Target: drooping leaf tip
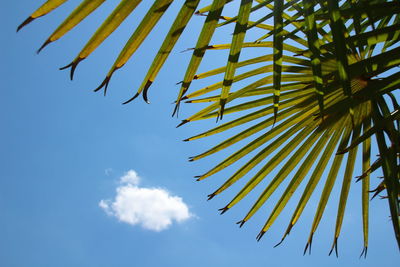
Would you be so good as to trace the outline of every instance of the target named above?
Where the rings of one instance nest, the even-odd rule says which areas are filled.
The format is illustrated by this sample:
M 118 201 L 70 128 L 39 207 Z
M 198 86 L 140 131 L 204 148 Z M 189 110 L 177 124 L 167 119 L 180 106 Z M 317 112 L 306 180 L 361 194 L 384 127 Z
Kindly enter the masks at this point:
M 100 89 L 104 87 L 104 95 L 106 95 L 106 93 L 111 77 L 112 76 L 106 76 L 106 77 L 99 86 L 95 89 L 94 88 L 94 92 L 96 92 L 100 90 Z
M 183 120 L 182 121 L 182 122 L 175 127 L 177 128 L 189 122 L 189 120 L 185 120 L 187 119 Z
M 258 243 L 264 235 L 265 233 L 265 231 L 261 231 L 257 236 L 256 239 Z
M 240 225 L 239 226 L 240 229 L 246 222 L 247 221 L 243 219 L 243 220 L 238 221 L 236 224 Z
M 139 96 L 139 95 L 138 91 L 133 97 L 126 101 L 122 103 L 124 105 L 129 103 L 135 99 Z
M 154 81 L 148 80 L 146 84 L 143 89 L 143 96 L 142 94 L 144 101 L 148 104 L 150 104 L 150 101 L 148 99 L 148 91 L 150 87 L 153 82 Z
M 305 247 L 303 252 L 303 256 L 307 253 L 307 249 L 308 251 L 310 256 L 311 252 L 312 240 L 311 238 L 307 243 Z
M 50 39 L 47 39 L 42 45 L 36 52 L 38 54 L 49 44 L 51 43 Z
M 70 79 L 73 80 L 74 74 L 75 71 L 77 66 L 84 58 L 77 57 L 74 61 L 69 64 L 65 66 L 60 68 L 59 70 L 64 70 L 68 68 L 71 68 L 70 73 Z
M 361 176 L 357 176 L 355 177 L 356 179 L 356 183 L 359 182 L 364 179 L 367 175 L 368 174 L 362 174 Z
M 217 118 L 217 123 L 219 118 L 221 121 L 223 118 L 224 111 L 226 103 L 227 100 L 225 99 L 220 99 L 220 108 Z
M 336 236 L 335 238 L 330 251 L 329 253 L 329 257 L 331 255 L 334 250 L 335 252 L 335 254 L 338 259 L 338 242 L 337 244 L 338 239 Z
M 180 105 L 180 101 L 179 101 L 175 103 L 175 106 L 173 112 L 171 116 L 174 117 L 176 114 L 176 117 L 178 117 Z M 177 127 L 179 127 L 178 125 Z
M 218 209 L 218 211 L 221 211 L 220 215 L 224 214 L 225 212 L 229 210 L 229 208 L 227 207 L 222 208 Z
M 364 260 L 366 258 L 367 254 L 368 247 L 366 246 L 364 246 L 362 251 L 359 257 L 360 258 L 362 258 L 363 254 L 364 256 Z
M 16 32 L 19 32 L 21 29 L 34 20 L 34 18 L 30 16 L 31 17 L 29 17 L 23 22 L 18 26 Z
M 278 243 L 273 246 L 275 248 L 282 244 L 285 238 L 283 237 Z

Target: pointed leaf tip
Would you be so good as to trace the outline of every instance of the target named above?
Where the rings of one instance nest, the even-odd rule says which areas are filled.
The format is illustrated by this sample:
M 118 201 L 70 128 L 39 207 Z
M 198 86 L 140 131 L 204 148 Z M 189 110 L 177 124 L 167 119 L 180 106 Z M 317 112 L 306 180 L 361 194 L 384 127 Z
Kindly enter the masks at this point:
M 148 99 L 147 94 L 143 93 L 142 98 L 143 96 L 143 100 L 144 100 L 146 104 L 150 104 L 150 101 Z
M 274 248 L 282 244 L 285 239 L 289 234 L 293 226 L 293 224 L 290 224 L 283 236 L 281 240 L 275 245 L 274 244 Z
M 144 101 L 148 104 L 150 104 L 150 101 L 148 99 L 148 91 L 153 82 L 154 81 L 148 80 L 145 85 L 143 89 L 143 97 Z
M 139 95 L 138 91 L 133 97 L 126 101 L 122 103 L 124 105 L 129 103 L 135 99 L 139 96 Z
M 182 121 L 179 125 L 176 126 L 176 128 L 177 128 L 189 122 L 189 120 L 185 120 L 187 119 L 183 120 Z
M 176 114 L 176 117 L 178 117 L 179 110 L 180 104 L 180 102 L 176 102 L 172 115 L 173 118 Z M 181 125 L 177 126 L 178 127 Z
M 304 256 L 307 252 L 308 249 L 309 255 L 311 255 L 312 237 L 307 243 L 304 249 L 303 254 Z
M 256 240 L 259 242 L 264 235 L 265 233 L 265 231 L 262 231 L 257 235 Z
M 221 215 L 225 213 L 225 212 L 229 210 L 229 208 L 225 207 L 217 210 L 222 212 L 219 214 Z
M 338 257 L 338 252 L 337 239 L 338 241 L 337 237 L 335 237 L 332 247 L 329 253 L 329 257 L 332 253 L 334 249 L 337 259 Z
M 273 246 L 275 248 L 282 244 L 284 240 L 284 238 L 282 238 L 278 243 Z
M 18 26 L 16 32 L 19 32 L 21 29 L 34 20 L 34 18 L 32 18 L 31 16 L 29 17 L 22 23 Z
M 78 57 L 78 58 L 74 60 L 74 61 L 69 64 L 65 66 L 60 68 L 59 70 L 64 70 L 68 68 L 71 68 L 70 73 L 70 79 L 73 80 L 74 74 L 75 71 L 77 66 L 84 58 L 82 58 Z
M 104 95 L 106 95 L 106 93 L 111 77 L 112 76 L 107 76 L 99 86 L 95 89 L 94 88 L 94 92 L 96 92 L 100 90 L 100 89 L 104 87 Z
M 45 41 L 42 46 L 38 49 L 36 53 L 39 54 L 47 45 L 51 43 L 51 42 L 49 39 Z
M 240 228 L 244 225 L 246 221 L 245 220 L 241 220 L 236 223 L 237 225 L 238 223 Z
M 367 251 L 368 247 L 364 246 L 366 247 L 363 247 L 363 249 L 359 257 L 360 259 L 364 254 L 364 258 L 366 258 L 367 254 Z
M 226 103 L 226 99 L 220 99 L 220 108 L 219 113 L 217 117 L 217 123 L 219 118 L 221 120 L 223 119 L 223 115 Z

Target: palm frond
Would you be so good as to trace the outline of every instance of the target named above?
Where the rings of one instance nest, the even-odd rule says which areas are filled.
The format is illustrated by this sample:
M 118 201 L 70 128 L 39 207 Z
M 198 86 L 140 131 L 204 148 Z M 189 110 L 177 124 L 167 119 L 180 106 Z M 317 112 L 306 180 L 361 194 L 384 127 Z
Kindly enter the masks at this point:
M 199 120 L 214 118 L 228 120 L 212 128 L 201 132 L 185 140 L 190 141 L 222 133 L 226 139 L 190 159 L 196 161 L 235 145 L 237 149 L 218 164 L 195 178 L 204 180 L 235 164 L 241 164 L 222 185 L 209 195 L 209 199 L 216 197 L 241 179 L 247 181 L 243 187 L 220 211 L 226 212 L 270 178 L 269 182 L 239 223 L 242 227 L 258 210 L 271 201 L 270 196 L 287 180 L 287 184 L 257 237 L 258 241 L 268 231 L 302 183 L 306 184 L 281 241 L 285 239 L 299 219 L 319 184 L 324 184 L 304 252 L 311 251 L 312 242 L 326 208 L 335 184 L 341 184 L 332 249 L 336 254 L 349 193 L 353 180 L 358 150 L 362 149 L 361 170 L 356 170 L 361 186 L 363 245 L 362 255 L 366 256 L 368 245 L 370 177 L 376 169 L 382 169 L 384 177 L 375 194 L 386 191 L 395 237 L 400 248 L 399 204 L 400 178 L 400 111 L 397 99 L 400 86 L 400 72 L 397 68 L 400 64 L 400 5 L 398 1 L 374 0 L 370 1 L 296 0 L 242 0 L 234 14 L 224 14 L 224 7 L 234 1 L 216 0 L 195 12 L 201 0 L 185 0 L 136 94 L 126 104 L 141 94 L 148 101 L 147 92 L 193 15 L 198 14 L 206 17 L 202 30 L 194 37 L 197 41 L 178 94 L 174 114 L 178 112 L 181 103 L 201 103 L 202 108 L 182 121 L 178 126 Z M 173 0 L 155 0 L 97 90 L 107 86 L 114 72 L 125 65 L 154 28 Z M 78 64 L 92 53 L 139 5 L 140 0 L 121 0 L 73 61 L 66 68 L 71 68 L 71 80 Z M 39 50 L 66 34 L 102 4 L 105 0 L 83 0 L 45 42 Z M 226 63 L 202 73 L 196 73 L 208 50 L 229 50 L 229 55 Z M 18 30 L 37 18 L 46 14 L 63 4 L 63 0 L 49 0 L 19 26 Z M 233 34 L 225 44 L 211 44 L 212 38 L 217 30 L 236 22 Z M 210 78 L 218 81 L 199 89 L 191 90 L 192 84 L 197 80 Z M 375 146 L 374 137 L 380 154 L 372 164 L 371 146 Z M 251 58 L 242 58 L 245 50 L 255 51 Z M 253 154 L 248 161 L 243 160 L 247 154 Z M 230 136 L 228 130 L 234 129 L 235 133 Z

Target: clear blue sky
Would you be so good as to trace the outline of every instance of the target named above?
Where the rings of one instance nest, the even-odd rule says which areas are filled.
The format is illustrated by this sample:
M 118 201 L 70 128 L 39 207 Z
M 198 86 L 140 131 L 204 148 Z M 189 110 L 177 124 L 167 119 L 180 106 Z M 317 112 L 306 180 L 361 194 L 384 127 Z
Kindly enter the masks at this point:
M 178 53 L 194 44 L 191 31 L 187 31 L 150 91 L 151 104 L 147 105 L 140 99 L 128 105 L 120 104 L 132 95 L 140 83 L 152 57 L 148 50 L 142 48 L 124 69 L 117 72 L 110 84 L 108 97 L 91 91 L 100 83 L 113 60 L 137 21 L 133 16 L 97 51 L 78 67 L 74 81 L 70 83 L 67 72 L 57 70 L 73 59 L 101 18 L 113 6 L 110 0 L 82 25 L 63 39 L 49 46 L 38 56 L 35 51 L 77 1 L 71 1 L 62 8 L 30 25 L 16 35 L 16 28 L 42 1 L 2 1 L 3 13 L 0 19 L 1 34 L 0 91 L 0 164 L 2 172 L 0 183 L 0 266 L 8 267 L 83 266 L 296 266 L 399 266 L 399 252 L 392 233 L 386 201 L 376 199 L 371 204 L 370 244 L 367 259 L 358 259 L 362 246 L 362 240 L 358 183 L 352 187 L 355 196 L 351 198 L 339 244 L 339 258 L 328 255 L 333 235 L 336 207 L 334 198 L 314 239 L 312 255 L 302 256 L 314 210 L 309 209 L 281 247 L 274 248 L 285 229 L 290 211 L 281 217 L 259 243 L 255 238 L 267 215 L 263 210 L 241 229 L 235 224 L 246 212 L 251 199 L 221 216 L 216 210 L 224 206 L 233 194 L 232 190 L 211 201 L 206 202 L 206 198 L 226 177 L 222 174 L 199 183 L 191 177 L 202 173 L 220 160 L 222 155 L 190 164 L 186 159 L 209 147 L 209 140 L 187 143 L 181 141 L 215 122 L 201 123 L 175 129 L 180 120 L 170 117 L 178 87 L 174 84 L 181 79 L 189 53 Z M 129 170 L 135 170 L 140 177 L 140 184 L 130 186 L 139 189 L 163 188 L 172 196 L 179 196 L 189 208 L 192 217 L 180 223 L 174 223 L 162 231 L 153 231 L 118 220 L 116 213 L 109 215 L 98 204 L 102 200 L 115 201 L 116 189 L 128 185 L 119 183 L 121 177 Z M 153 34 L 145 44 L 145 48 L 158 48 L 159 36 Z M 195 17 L 191 27 L 198 28 L 203 18 Z M 185 106 L 182 118 L 193 111 L 193 107 Z M 165 21 L 173 15 L 179 1 L 175 2 Z M 143 14 L 144 6 L 135 15 Z

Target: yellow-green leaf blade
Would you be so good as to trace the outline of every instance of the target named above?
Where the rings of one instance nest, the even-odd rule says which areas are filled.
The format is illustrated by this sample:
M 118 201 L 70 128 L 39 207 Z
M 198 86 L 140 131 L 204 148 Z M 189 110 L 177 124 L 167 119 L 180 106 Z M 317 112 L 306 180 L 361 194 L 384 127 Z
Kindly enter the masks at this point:
M 186 0 L 178 14 L 160 48 L 152 63 L 152 64 L 139 88 L 138 93 L 144 90 L 145 91 L 148 89 L 155 79 L 169 55 L 188 23 L 196 9 L 200 1 L 201 0 Z
M 221 120 L 222 118 L 224 109 L 229 92 L 232 85 L 233 79 L 238 63 L 242 47 L 246 33 L 247 27 L 248 22 L 253 1 L 251 0 L 242 0 L 239 11 L 238 18 L 235 28 L 232 40 L 228 61 L 225 72 L 225 75 L 221 92 L 220 103 L 220 110 L 219 112 Z
M 173 115 L 178 111 L 179 105 L 182 97 L 188 89 L 201 62 L 205 53 L 207 47 L 213 35 L 218 23 L 219 18 L 226 3 L 226 0 L 214 0 L 210 8 L 210 10 L 202 29 L 188 67 L 187 68 L 178 97 L 177 98 L 175 109 Z
M 115 71 L 125 65 L 130 58 L 136 51 L 157 23 L 165 13 L 168 8 L 173 1 L 174 0 L 156 0 L 150 8 L 145 16 L 134 32 L 129 39 L 111 68 L 102 84 L 94 91 L 101 89 L 104 85 L 106 87 L 104 93 L 106 93 L 106 89 L 111 77 Z M 148 100 L 145 98 L 146 102 Z
M 17 31 L 18 31 L 31 22 L 35 19 L 39 17 L 43 16 L 47 14 L 53 10 L 57 8 L 61 5 L 67 1 L 68 0 L 49 0 L 46 2 L 41 6 L 25 20 L 22 24 L 18 26 Z
M 97 30 L 79 53 L 77 57 L 68 65 L 61 69 L 65 69 L 71 66 L 71 80 L 73 77 L 74 71 L 79 63 L 90 55 L 110 34 L 116 30 L 119 26 L 131 13 L 139 4 L 142 0 L 122 0 L 118 5 L 102 24 Z
M 104 0 L 85 0 L 63 21 L 60 25 L 50 36 L 40 48 L 39 47 L 38 53 L 45 47 L 49 44 L 59 39 L 73 28 L 100 6 L 102 4 L 106 1 Z

